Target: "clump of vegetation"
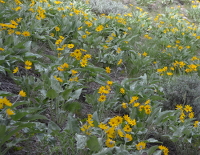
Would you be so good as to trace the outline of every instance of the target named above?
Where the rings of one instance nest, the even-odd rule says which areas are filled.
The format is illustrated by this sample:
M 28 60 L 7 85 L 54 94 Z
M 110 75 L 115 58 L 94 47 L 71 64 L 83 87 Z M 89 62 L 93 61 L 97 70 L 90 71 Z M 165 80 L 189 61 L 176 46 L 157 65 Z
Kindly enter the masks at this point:
M 196 115 L 199 119 L 200 115 L 199 117 L 198 115 L 200 111 L 200 80 L 198 76 L 197 75 L 189 76 L 183 75 L 174 78 L 165 84 L 164 87 L 165 99 L 166 97 L 167 101 L 164 105 L 165 108 L 168 109 L 174 109 L 178 103 L 178 105 L 191 105 L 193 108 Z
M 200 134 L 199 118 L 194 112 L 198 113 L 200 64 L 199 50 L 200 40 L 199 26 L 196 17 L 190 21 L 185 18 L 181 11 L 181 7 L 176 5 L 170 1 L 171 6 L 158 5 L 161 9 L 158 14 L 152 9 L 153 13 L 148 11 L 144 5 L 150 5 L 156 1 L 138 0 L 136 4 L 126 6 L 113 1 L 87 1 L 29 0 L 0 0 L 0 92 L 0 151 L 3 155 L 7 153 L 30 154 L 76 154 L 80 155 L 87 154 L 110 154 L 114 155 L 129 154 L 167 155 L 172 153 L 179 154 L 188 154 L 191 149 L 197 151 L 193 154 L 198 154 L 199 138 Z M 162 81 L 173 81 L 165 85 L 164 92 Z M 191 7 L 195 3 L 199 8 L 200 4 L 196 1 L 190 3 Z M 190 11 L 192 15 L 198 10 Z M 165 105 L 164 100 L 170 101 Z M 176 77 L 180 75 L 186 75 L 183 77 Z
M 99 15 L 102 14 L 107 14 L 105 15 L 112 14 L 124 14 L 130 12 L 130 8 L 129 8 L 121 2 L 120 1 L 118 2 L 111 0 L 100 0 L 102 1 L 96 0 L 90 0 L 89 3 L 91 7 L 92 11 Z

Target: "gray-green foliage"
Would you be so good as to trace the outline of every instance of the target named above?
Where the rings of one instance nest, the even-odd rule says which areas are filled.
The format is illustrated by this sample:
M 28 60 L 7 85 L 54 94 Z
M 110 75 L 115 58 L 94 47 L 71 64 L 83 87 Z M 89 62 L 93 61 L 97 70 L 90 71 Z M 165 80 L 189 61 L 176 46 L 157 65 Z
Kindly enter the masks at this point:
M 167 101 L 164 105 L 164 108 L 169 109 L 174 109 L 177 104 L 189 105 L 193 106 L 193 108 L 196 116 L 197 118 L 200 111 L 200 80 L 198 76 L 180 76 L 167 83 L 164 84 L 164 91 Z M 200 115 L 199 116 L 200 118 Z
M 130 12 L 130 9 L 121 2 L 117 2 L 110 0 L 90 0 L 90 4 L 93 12 L 94 11 L 97 14 L 107 14 L 105 15 L 112 14 L 122 14 Z

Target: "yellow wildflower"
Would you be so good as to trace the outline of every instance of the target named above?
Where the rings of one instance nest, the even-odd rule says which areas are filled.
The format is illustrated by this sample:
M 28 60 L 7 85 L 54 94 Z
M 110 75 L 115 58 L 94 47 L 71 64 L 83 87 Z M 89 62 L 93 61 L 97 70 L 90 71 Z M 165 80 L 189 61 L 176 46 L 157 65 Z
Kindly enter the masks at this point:
M 19 93 L 20 96 L 22 97 L 26 97 L 26 91 L 25 93 L 22 89 Z
M 16 66 L 15 69 L 13 71 L 14 74 L 18 72 L 19 70 L 18 66 L 17 68 Z
M 141 150 L 146 148 L 146 143 L 144 142 L 140 142 L 137 144 L 136 145 L 137 150 Z
M 6 110 L 7 115 L 10 115 L 8 116 L 13 115 L 15 114 L 14 111 L 9 108 L 7 109 Z
M 107 147 L 112 148 L 110 147 L 114 147 L 115 143 L 116 142 L 110 139 L 107 139 L 105 143 Z

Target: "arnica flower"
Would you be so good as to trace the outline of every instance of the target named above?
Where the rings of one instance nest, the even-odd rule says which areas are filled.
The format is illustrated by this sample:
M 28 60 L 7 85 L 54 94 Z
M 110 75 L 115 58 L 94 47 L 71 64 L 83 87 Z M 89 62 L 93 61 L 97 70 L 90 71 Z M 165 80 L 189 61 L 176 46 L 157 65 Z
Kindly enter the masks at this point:
M 55 79 L 60 82 L 64 82 L 63 81 L 60 77 L 54 76 Z
M 56 31 L 60 31 L 60 29 L 57 25 L 55 28 Z
M 54 1 L 55 4 L 62 4 L 64 2 L 58 1 Z
M 1 101 L 0 103 L 0 109 L 3 109 L 4 107 L 4 105 Z
M 118 65 L 120 65 L 122 63 L 122 59 L 120 59 L 117 64 Z
M 146 148 L 146 143 L 144 142 L 140 142 L 137 144 L 136 145 L 137 150 L 142 150 Z
M 190 112 L 188 115 L 188 116 L 190 119 L 194 118 L 194 112 Z
M 133 107 L 137 107 L 141 104 L 138 102 L 137 102 L 133 104 Z
M 82 35 L 82 37 L 83 39 L 87 37 L 87 35 Z
M 132 135 L 128 134 L 127 134 L 123 137 L 126 139 L 124 140 L 128 142 L 132 141 L 133 137 L 132 139 Z
M 124 134 L 121 129 L 118 129 L 117 132 L 120 137 L 124 137 Z
M 6 109 L 6 112 L 8 116 L 13 115 L 15 114 L 13 110 L 9 109 Z
M 187 112 L 192 112 L 192 107 L 189 105 L 185 105 L 184 110 Z
M 124 119 L 120 116 L 116 116 L 112 118 L 111 118 L 109 122 L 107 123 L 111 125 L 109 126 L 115 127 L 121 124 L 123 120 Z
M 107 81 L 108 86 L 109 85 L 112 85 L 113 83 L 113 81 Z
M 20 96 L 22 97 L 26 97 L 26 91 L 25 93 L 22 89 L 19 93 Z
M 165 73 L 170 76 L 173 75 L 173 74 L 174 73 L 170 72 Z
M 127 104 L 128 103 L 123 102 L 122 104 L 122 108 L 126 109 L 128 107 Z
M 6 105 L 7 106 L 11 107 L 12 105 L 12 104 L 5 96 L 2 100 L 1 98 L 0 101 L 1 103 Z
M 199 125 L 199 121 L 195 121 L 193 125 L 194 127 L 198 127 Z
M 110 73 L 111 71 L 112 70 L 108 67 L 104 68 L 106 69 L 106 73 Z
M 32 62 L 28 60 L 26 60 L 25 63 L 26 66 L 31 66 L 32 64 Z
M 67 47 L 71 49 L 72 48 L 74 48 L 74 44 L 68 44 Z
M 79 72 L 75 70 L 71 70 L 71 72 L 72 76 L 73 76 Z
M 124 88 L 120 88 L 120 92 L 121 94 L 125 94 L 125 89 Z
M 125 132 L 131 132 L 132 130 L 132 129 L 129 124 L 126 124 L 123 129 Z
M 86 67 L 88 62 L 87 59 L 82 59 L 80 62 L 81 67 Z
M 167 147 L 160 145 L 158 148 L 163 151 L 164 155 L 168 155 L 169 151 Z
M 134 102 L 140 98 L 136 96 L 133 96 L 130 101 L 129 104 L 133 103 Z
M 109 94 L 110 93 L 110 89 L 109 91 L 105 86 L 101 86 L 98 91 L 99 94 Z
M 61 71 L 65 71 L 68 67 L 69 69 L 69 65 L 67 63 L 63 63 L 63 64 L 57 67 L 57 70 Z
M 146 57 L 148 55 L 145 51 L 142 55 Z
M 98 32 L 103 30 L 104 26 L 103 25 L 99 25 L 98 28 L 97 26 L 95 30 Z
M 108 138 L 115 138 L 116 136 L 116 134 L 115 127 L 112 127 L 108 128 L 106 131 L 105 129 L 105 133 L 106 133 Z
M 17 68 L 16 66 L 15 69 L 13 71 L 14 74 L 18 72 L 19 70 L 18 66 Z
M 115 141 L 111 140 L 112 139 L 107 139 L 105 143 L 107 147 L 109 147 L 110 148 L 115 146 Z
M 4 48 L 0 48 L 0 51 L 4 51 Z
M 17 35 L 21 35 L 21 32 L 20 31 L 16 31 L 15 34 Z
M 184 107 L 180 104 L 181 105 L 176 105 L 176 108 L 174 109 L 178 110 L 182 110 L 183 108 Z
M 5 3 L 5 1 L 1 0 L 0 1 L 0 3 Z
M 25 68 L 27 69 L 31 69 L 32 63 L 31 61 L 27 60 L 25 62 Z
M 25 31 L 21 34 L 25 36 L 25 37 L 30 36 L 30 32 L 26 31 Z
M 103 102 L 106 101 L 106 96 L 105 95 L 101 95 L 98 99 L 99 102 Z
M 104 130 L 108 129 L 109 128 L 106 124 L 102 123 L 101 123 L 97 126 L 100 128 Z
M 144 104 L 148 104 L 152 101 L 149 99 L 147 100 L 146 100 Z

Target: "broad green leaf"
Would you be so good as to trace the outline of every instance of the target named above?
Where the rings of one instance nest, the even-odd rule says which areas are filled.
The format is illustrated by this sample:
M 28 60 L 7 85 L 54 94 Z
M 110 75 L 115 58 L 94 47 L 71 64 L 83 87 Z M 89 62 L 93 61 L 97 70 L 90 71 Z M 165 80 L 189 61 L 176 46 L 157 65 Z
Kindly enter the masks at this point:
M 28 42 L 24 43 L 24 46 L 29 53 L 31 51 L 31 47 L 32 41 L 26 41 Z
M 64 129 L 64 130 L 68 130 L 73 132 L 76 133 L 80 132 L 79 122 L 78 122 L 76 118 L 74 118 L 72 113 L 69 113 L 67 119 L 67 123 Z
M 0 141 L 0 147 L 8 140 L 9 140 L 11 136 L 12 136 L 19 131 L 24 128 L 33 126 L 35 124 L 33 123 L 24 123 L 26 124 L 21 124 L 13 130 L 8 132 L 9 133 L 6 133 L 2 138 L 1 137 L 2 141 Z
M 79 99 L 80 94 L 81 96 L 82 90 L 84 88 L 80 88 L 80 89 L 74 91 L 72 94 L 71 98 L 74 99 Z
M 42 56 L 41 55 L 30 52 L 26 52 L 25 55 L 25 57 L 31 57 L 42 58 Z
M 61 129 L 55 122 L 51 121 L 48 123 L 48 130 L 50 134 L 52 131 L 60 131 Z
M 67 102 L 64 106 L 64 110 L 66 110 L 73 113 L 78 112 L 81 108 L 81 106 L 79 102 Z
M 5 91 L 0 91 L 0 95 L 3 96 L 9 96 L 14 95 L 12 93 Z
M 28 112 L 16 112 L 16 114 L 11 116 L 11 118 L 15 121 L 21 120 L 20 119 L 28 114 Z
M 156 146 L 152 146 L 149 150 L 148 148 L 148 155 L 153 155 L 154 153 L 158 148 L 157 144 Z
M 100 149 L 100 145 L 96 136 L 94 136 L 90 137 L 87 141 L 87 147 L 92 151 L 99 151 Z
M 17 107 L 21 105 L 28 104 L 28 102 L 20 101 L 15 103 L 12 105 L 12 109 L 13 108 Z
M 69 97 L 69 96 L 73 89 L 66 89 L 62 94 L 63 97 L 66 101 Z
M 3 137 L 5 134 L 6 130 L 6 126 L 2 124 L 0 124 L 0 140 L 2 136 Z
M 44 116 L 39 114 L 29 114 L 27 115 L 20 120 L 21 121 L 31 121 L 41 119 L 48 119 Z
M 157 150 L 159 151 L 157 151 L 152 155 L 162 155 L 162 150 Z
M 50 89 L 49 91 L 48 89 L 46 96 L 52 99 L 56 98 L 58 95 L 58 94 L 54 89 Z
M 87 137 L 85 135 L 81 135 L 77 134 L 75 136 L 77 147 L 77 149 L 84 149 L 87 143 L 86 144 L 87 140 Z

